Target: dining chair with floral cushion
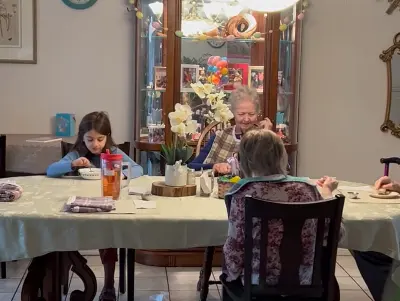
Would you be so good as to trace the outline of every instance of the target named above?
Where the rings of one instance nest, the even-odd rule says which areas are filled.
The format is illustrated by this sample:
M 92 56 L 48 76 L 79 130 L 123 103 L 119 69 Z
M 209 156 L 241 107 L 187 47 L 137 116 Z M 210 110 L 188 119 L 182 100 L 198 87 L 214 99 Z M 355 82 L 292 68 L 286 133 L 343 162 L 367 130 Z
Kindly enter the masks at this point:
M 336 258 L 344 203 L 344 195 L 336 195 L 335 197 L 317 202 L 302 203 L 288 202 L 272 202 L 247 196 L 245 198 L 244 253 L 243 279 L 240 275 L 236 280 L 229 278 L 229 272 L 224 272 L 224 267 L 220 279 L 223 285 L 222 301 L 250 300 L 299 301 L 303 300 L 326 301 L 340 301 L 340 290 L 335 275 Z M 304 225 L 311 222 L 316 231 L 314 244 L 310 245 L 312 257 L 306 259 L 310 264 L 305 265 L 304 248 Z M 282 231 L 275 228 L 276 222 L 280 223 Z M 278 237 L 272 238 L 275 231 L 279 231 Z M 280 238 L 280 243 L 276 241 Z

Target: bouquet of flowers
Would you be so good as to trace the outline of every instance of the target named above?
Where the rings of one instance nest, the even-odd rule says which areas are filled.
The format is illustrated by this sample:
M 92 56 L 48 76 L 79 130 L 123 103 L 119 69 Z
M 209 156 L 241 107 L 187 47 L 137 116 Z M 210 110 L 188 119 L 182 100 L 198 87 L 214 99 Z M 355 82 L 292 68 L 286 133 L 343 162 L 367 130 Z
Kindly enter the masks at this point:
M 192 111 L 189 105 L 183 105 L 178 102 L 175 106 L 175 111 L 169 113 L 168 115 L 171 126 L 171 130 L 174 134 L 173 135 L 173 140 L 172 145 L 161 145 L 162 151 L 162 155 L 165 159 L 167 165 L 174 165 L 176 162 L 181 161 L 181 164 L 185 164 L 191 157 L 193 153 L 193 148 L 187 145 L 186 138 L 187 134 L 191 134 L 196 132 L 197 124 L 196 120 L 192 120 Z
M 215 85 L 206 83 L 205 85 L 200 82 L 197 83 L 191 84 L 191 86 L 199 98 L 206 101 L 206 105 L 208 106 L 208 111 L 204 115 L 209 123 L 214 121 L 221 122 L 225 123 L 229 121 L 233 118 L 233 114 L 229 108 L 227 104 L 224 103 L 225 93 L 222 91 L 216 92 Z

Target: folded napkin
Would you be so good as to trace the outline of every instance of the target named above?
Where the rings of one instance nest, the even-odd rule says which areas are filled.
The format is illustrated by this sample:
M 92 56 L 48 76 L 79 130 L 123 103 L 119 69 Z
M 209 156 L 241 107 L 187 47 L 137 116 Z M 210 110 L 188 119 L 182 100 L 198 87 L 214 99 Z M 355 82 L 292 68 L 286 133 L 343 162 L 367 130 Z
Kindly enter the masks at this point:
M 69 212 L 78 213 L 88 213 L 105 212 L 109 212 L 115 209 L 115 202 L 112 198 L 106 197 L 89 197 L 71 196 L 65 205 L 65 211 Z
M 23 190 L 21 186 L 13 182 L 0 182 L 0 202 L 11 202 L 16 200 L 20 198 L 22 194 Z

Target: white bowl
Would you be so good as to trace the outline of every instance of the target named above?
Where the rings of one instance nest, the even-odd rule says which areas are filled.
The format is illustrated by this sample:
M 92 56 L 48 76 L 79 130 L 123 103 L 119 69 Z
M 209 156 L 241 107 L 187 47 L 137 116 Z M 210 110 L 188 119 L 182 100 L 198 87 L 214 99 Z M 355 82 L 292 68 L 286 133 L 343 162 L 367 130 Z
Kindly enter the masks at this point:
M 99 168 L 83 168 L 78 170 L 79 172 L 79 173 L 83 179 L 92 180 L 100 180 L 101 178 L 101 169 Z

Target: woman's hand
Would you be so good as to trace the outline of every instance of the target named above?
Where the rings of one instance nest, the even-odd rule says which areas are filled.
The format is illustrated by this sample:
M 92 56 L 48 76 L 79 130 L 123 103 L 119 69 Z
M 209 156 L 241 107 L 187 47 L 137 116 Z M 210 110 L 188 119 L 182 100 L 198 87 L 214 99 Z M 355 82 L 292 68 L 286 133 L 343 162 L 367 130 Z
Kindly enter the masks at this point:
M 81 157 L 77 159 L 73 161 L 72 161 L 71 165 L 73 166 L 71 167 L 90 167 L 91 165 L 90 161 L 86 158 L 85 157 Z
M 272 130 L 273 126 L 273 125 L 270 119 L 268 118 L 266 118 L 260 122 L 259 123 L 259 127 L 264 128 L 262 129 Z
M 218 173 L 221 174 L 227 174 L 231 173 L 231 168 L 230 164 L 226 163 L 217 163 L 213 165 L 213 171 Z
M 400 184 L 390 179 L 389 177 L 385 176 L 383 177 L 382 177 L 375 182 L 375 188 L 376 190 L 383 189 L 391 191 L 399 192 L 400 194 Z
M 333 177 L 325 176 L 317 180 L 316 184 L 322 188 L 321 191 L 322 196 L 325 198 L 333 197 L 332 196 L 333 191 L 337 189 L 338 185 L 338 181 Z

